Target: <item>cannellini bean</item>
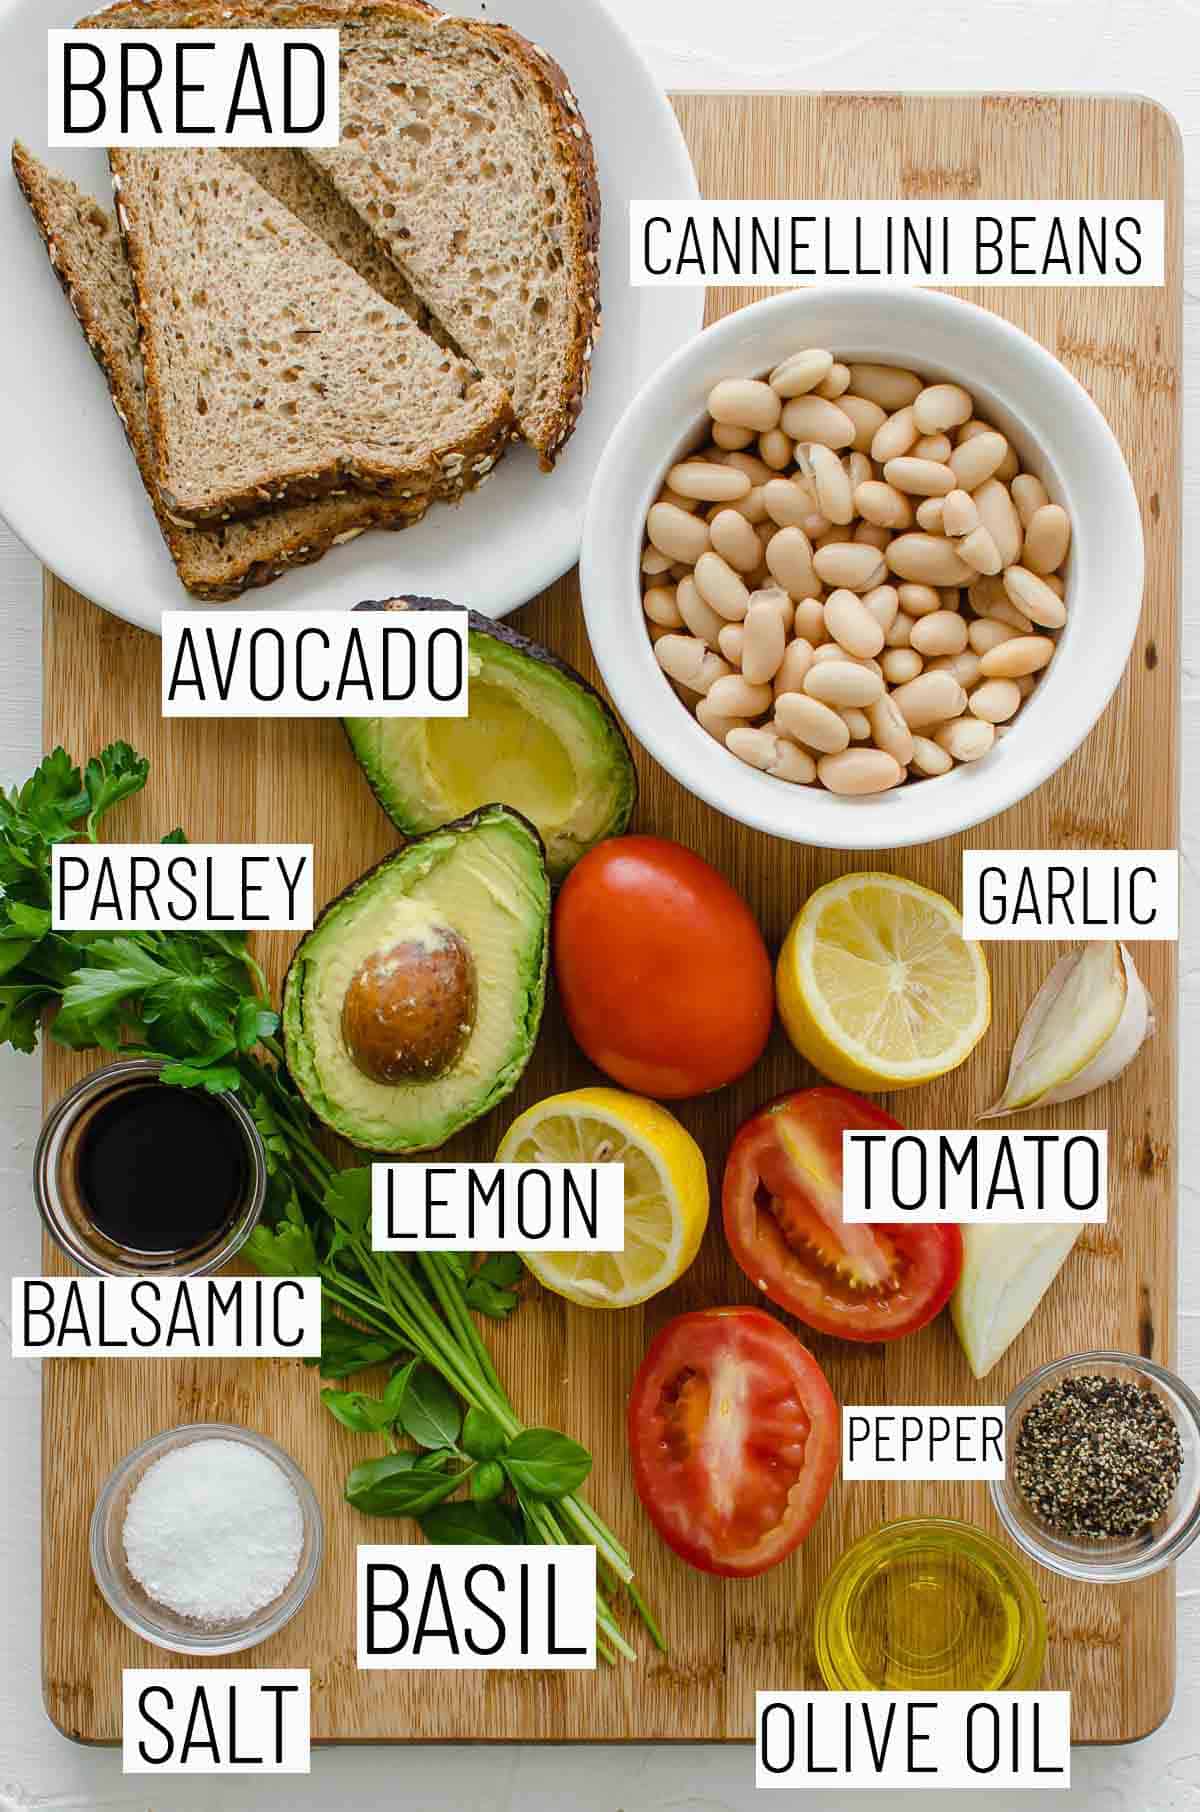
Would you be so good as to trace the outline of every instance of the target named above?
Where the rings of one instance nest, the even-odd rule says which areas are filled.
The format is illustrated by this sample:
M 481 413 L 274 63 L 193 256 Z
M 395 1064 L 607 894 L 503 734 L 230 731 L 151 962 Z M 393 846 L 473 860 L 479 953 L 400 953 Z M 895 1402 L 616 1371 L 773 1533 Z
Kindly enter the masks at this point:
M 818 596 L 822 588 L 815 566 L 815 558 L 811 544 L 803 531 L 798 527 L 786 527 L 778 530 L 771 538 L 765 551 L 766 564 L 773 578 L 796 600 Z
M 671 560 L 651 545 L 648 545 L 643 553 L 641 561 L 641 571 L 648 576 L 658 577 L 669 571 L 672 564 Z
M 981 656 L 1005 641 L 1012 639 L 1021 632 L 1007 625 L 989 618 L 978 618 L 968 623 L 968 639 L 971 649 Z
M 767 516 L 779 527 L 800 527 L 811 510 L 808 499 L 799 485 L 787 478 L 774 477 L 761 489 Z
M 849 707 L 837 707 L 850 732 L 852 742 L 870 741 L 872 735 L 870 720 L 866 712 L 859 707 L 851 706 Z
M 968 702 L 968 711 L 975 716 L 993 724 L 1004 723 L 1014 716 L 1022 702 L 1022 694 L 1016 681 L 1007 679 L 991 679 L 977 686 L 970 696 Z
M 911 630 L 916 619 L 902 609 L 897 614 L 890 629 L 886 632 L 885 643 L 889 649 L 908 648 L 911 644 Z
M 749 605 L 770 605 L 779 616 L 787 635 L 792 633 L 796 607 L 786 590 L 775 583 L 768 574 L 765 580 L 753 589 Z
M 850 367 L 851 386 L 856 394 L 872 400 L 891 413 L 911 405 L 924 387 L 922 379 L 915 373 L 906 369 L 872 363 L 852 363 Z
M 884 476 L 887 482 L 905 493 L 923 497 L 945 495 L 955 487 L 954 474 L 949 466 L 911 456 L 902 456 L 886 461 L 884 468 Z
M 823 350 L 811 349 L 792 354 L 770 373 L 769 384 L 781 398 L 790 399 L 810 392 L 830 376 L 834 368 L 833 354 Z
M 810 448 L 809 456 L 818 508 L 832 525 L 844 525 L 851 521 L 854 513 L 852 487 L 847 473 L 831 447 L 815 444 Z
M 850 388 L 851 374 L 848 366 L 835 362 L 824 380 L 816 388 L 816 394 L 831 400 L 836 400 Z
M 787 644 L 781 664 L 774 678 L 773 689 L 776 700 L 785 692 L 802 692 L 804 679 L 813 661 L 814 650 L 810 641 L 803 637 L 798 637 Z
M 965 491 L 972 492 L 994 475 L 1008 453 L 1008 443 L 1000 432 L 983 427 L 980 432 L 965 441 L 961 439 L 951 454 L 948 463 L 954 473 L 957 486 Z
M 1004 572 L 1004 585 L 1009 599 L 1024 616 L 1040 627 L 1058 629 L 1065 624 L 1067 616 L 1065 604 L 1040 576 L 1021 566 L 1011 565 Z
M 669 633 L 655 644 L 655 654 L 659 665 L 668 676 L 696 693 L 707 694 L 713 684 L 722 678 L 732 674 L 732 667 L 695 637 Z
M 950 771 L 953 765 L 953 757 L 935 742 L 922 736 L 914 735 L 912 763 L 921 774 L 929 777 L 941 775 Z
M 965 763 L 980 759 L 991 750 L 995 739 L 995 727 L 979 718 L 965 717 L 943 725 L 935 731 L 933 740 L 956 761 Z
M 889 416 L 873 438 L 870 450 L 871 457 L 878 465 L 884 465 L 893 458 L 908 455 L 918 436 L 911 407 L 906 407 Z
M 643 610 L 648 619 L 655 624 L 668 628 L 678 628 L 683 626 L 684 620 L 678 607 L 675 588 L 667 585 L 648 588 L 643 597 Z
M 750 480 L 753 487 L 764 485 L 775 475 L 770 467 L 753 454 L 745 451 L 738 451 L 723 456 L 723 463 L 735 470 L 744 473 Z
M 713 443 L 719 448 L 725 451 L 743 450 L 751 445 L 756 437 L 753 430 L 734 426 L 726 423 L 714 422 L 712 430 Z
M 883 584 L 862 595 L 862 605 L 876 620 L 885 636 L 895 621 L 899 611 L 899 596 L 896 588 L 887 584 Z
M 767 517 L 765 501 L 765 486 L 759 485 L 753 487 L 745 497 L 738 500 L 729 507 L 741 515 L 752 525 L 757 525 L 765 521 Z
M 721 509 L 710 522 L 710 537 L 713 550 L 734 570 L 743 575 L 754 572 L 762 563 L 763 548 L 754 528 L 742 514 L 732 509 Z
M 792 463 L 794 447 L 791 439 L 780 429 L 774 429 L 760 437 L 758 445 L 759 455 L 765 465 L 775 471 L 783 471 Z
M 884 678 L 890 686 L 903 685 L 923 671 L 924 659 L 917 651 L 908 646 L 888 648 L 881 658 L 881 666 Z
M 923 389 L 913 401 L 914 419 L 921 435 L 943 433 L 948 429 L 958 427 L 970 420 L 973 412 L 973 401 L 969 392 L 960 386 L 952 383 L 939 383 Z
M 1010 627 L 1022 635 L 1031 633 L 1033 628 L 1032 622 L 1017 608 L 1005 594 L 1000 600 L 991 602 L 984 614 L 989 619 Z
M 921 533 L 909 533 L 895 538 L 886 551 L 886 561 L 889 568 L 905 580 L 936 586 L 968 583 L 974 576 L 973 569 L 960 559 L 952 542 L 944 538 Z
M 725 743 L 730 752 L 749 765 L 765 772 L 778 757 L 780 741 L 775 732 L 768 728 L 738 727 L 728 732 Z
M 918 620 L 914 625 L 910 638 L 910 646 L 924 657 L 932 657 L 958 654 L 967 647 L 968 636 L 966 623 L 958 613 L 944 610 L 938 610 Z
M 920 529 L 928 533 L 940 536 L 948 533 L 945 527 L 945 499 L 941 497 L 927 497 L 920 502 L 916 509 L 916 521 Z
M 1048 493 L 1040 480 L 1032 474 L 1022 473 L 1012 479 L 1010 488 L 1012 497 L 1023 527 L 1027 530 L 1034 515 L 1049 503 Z
M 835 710 L 805 693 L 788 691 L 775 700 L 775 719 L 786 735 L 822 753 L 836 753 L 848 748 L 850 740 L 848 727 Z
M 717 641 L 720 654 L 735 667 L 741 667 L 745 632 L 742 624 L 732 623 L 725 623 L 718 634 Z
M 915 456 L 943 463 L 947 463 L 953 450 L 953 444 L 947 435 L 942 432 L 923 436 L 914 444 L 912 451 Z
M 686 497 L 680 493 L 673 491 L 665 482 L 657 501 L 671 504 L 678 509 L 687 514 L 694 514 L 700 511 L 700 500 Z
M 816 780 L 816 763 L 811 754 L 788 739 L 781 736 L 778 740 L 778 751 L 775 760 L 766 771 L 773 776 L 795 784 L 808 784 Z
M 742 578 L 719 554 L 710 551 L 703 554 L 696 563 L 694 574 L 695 583 L 703 599 L 726 620 L 739 621 L 745 616 L 749 602 L 750 593 Z
M 1060 599 L 1065 599 L 1065 583 L 1059 574 L 1048 574 L 1043 576 L 1045 584 L 1051 588 Z
M 835 589 L 824 604 L 824 619 L 827 630 L 846 652 L 858 657 L 873 657 L 878 655 L 884 647 L 885 633 L 884 629 L 855 593 L 847 589 Z
M 854 528 L 853 539 L 858 544 L 871 545 L 881 552 L 890 543 L 892 530 L 860 520 Z
M 706 691 L 711 707 L 716 714 L 743 719 L 758 716 L 771 708 L 773 695 L 769 684 L 753 684 L 741 674 L 733 674 L 716 678 Z
M 965 649 L 954 654 L 938 656 L 927 663 L 927 671 L 948 671 L 968 693 L 979 683 L 981 676 L 981 658 L 973 651 Z
M 904 717 L 888 695 L 884 694 L 871 705 L 867 713 L 870 732 L 877 747 L 889 754 L 903 767 L 907 767 L 913 755 L 913 737 Z
M 853 497 L 854 506 L 867 523 L 877 525 L 887 529 L 905 529 L 911 526 L 913 519 L 913 508 L 906 495 L 888 482 L 869 480 L 858 485 Z
M 986 652 L 981 658 L 981 671 L 985 679 L 1001 678 L 1016 679 L 1038 672 L 1047 665 L 1054 653 L 1055 644 L 1050 638 L 1039 636 L 1018 636 Z
M 806 639 L 815 647 L 825 638 L 822 593 L 819 587 L 815 595 L 795 601 L 795 612 L 792 632 L 795 637 Z
M 778 393 L 768 383 L 746 379 L 729 379 L 718 383 L 708 395 L 708 412 L 715 422 L 753 430 L 757 433 L 767 432 L 779 424 L 782 406 Z
M 844 469 L 850 482 L 852 493 L 856 491 L 861 484 L 872 481 L 875 473 L 874 465 L 867 454 L 853 449 L 851 452 L 844 456 Z
M 933 671 L 923 673 L 892 691 L 892 700 L 911 730 L 922 729 L 958 716 L 966 709 L 967 694 L 950 673 Z
M 981 523 L 956 543 L 960 557 L 977 572 L 987 576 L 998 574 L 1001 570 L 1001 558 L 996 542 L 987 527 Z
M 1007 567 L 1019 560 L 1023 537 L 1021 525 L 1007 487 L 998 478 L 992 477 L 972 491 L 982 525 L 989 531 L 998 549 L 1002 566 Z
M 932 586 L 920 583 L 902 583 L 898 588 L 898 597 L 901 609 L 913 618 L 927 615 L 943 607 L 939 591 Z
M 651 507 L 647 520 L 647 532 L 654 547 L 673 561 L 680 560 L 692 565 L 710 548 L 709 526 L 706 522 L 694 518 L 673 504 L 660 502 Z
M 813 564 L 816 573 L 822 582 L 832 587 L 843 587 L 858 593 L 875 587 L 885 579 L 884 559 L 879 550 L 868 545 L 839 541 L 825 545 L 814 551 Z
M 702 728 L 720 744 L 725 745 L 727 736 L 734 729 L 745 726 L 737 719 L 721 715 L 714 710 L 707 697 L 701 697 L 697 703 L 695 709 L 695 716 Z
M 678 582 L 675 595 L 677 606 L 684 623 L 692 635 L 713 649 L 718 647 L 722 630 L 725 626 L 725 620 L 704 601 L 693 579 L 690 575 Z
M 885 690 L 882 678 L 865 666 L 845 659 L 814 662 L 805 677 L 804 690 L 808 696 L 830 706 L 841 707 L 871 705 Z
M 667 476 L 668 487 L 679 495 L 707 502 L 730 502 L 746 495 L 752 487 L 748 474 L 730 466 L 710 463 L 701 459 L 684 461 L 671 468 Z
M 769 597 L 760 594 L 758 603 L 752 600 L 745 619 L 741 664 L 743 678 L 754 685 L 767 684 L 774 678 L 783 660 L 786 642 L 786 633 L 782 616 Z
M 952 537 L 968 536 L 979 524 L 978 509 L 969 493 L 956 487 L 944 497 L 942 508 L 942 529 L 945 534 Z
M 856 426 L 839 405 L 809 394 L 793 399 L 784 406 L 781 420 L 783 429 L 795 442 L 819 444 L 838 449 L 849 447 L 855 442 Z
M 815 512 L 803 520 L 801 526 L 810 540 L 815 544 L 832 526 L 828 518 Z
M 1024 566 L 1040 575 L 1054 574 L 1065 561 L 1070 544 L 1071 524 L 1066 512 L 1059 505 L 1047 504 L 1036 511 L 1025 527 L 1022 560 Z
M 827 789 L 839 795 L 858 796 L 880 793 L 897 785 L 904 777 L 904 770 L 894 757 L 881 749 L 854 749 L 842 753 L 825 755 L 817 764 L 818 777 Z
M 1015 450 L 1010 444 L 1003 460 L 996 470 L 995 476 L 1006 484 L 1010 484 L 1013 479 L 1019 474 L 1020 464 Z
M 837 406 L 851 419 L 855 429 L 854 448 L 864 454 L 869 453 L 875 435 L 884 424 L 887 418 L 885 411 L 872 400 L 852 394 L 844 394 L 838 399 Z

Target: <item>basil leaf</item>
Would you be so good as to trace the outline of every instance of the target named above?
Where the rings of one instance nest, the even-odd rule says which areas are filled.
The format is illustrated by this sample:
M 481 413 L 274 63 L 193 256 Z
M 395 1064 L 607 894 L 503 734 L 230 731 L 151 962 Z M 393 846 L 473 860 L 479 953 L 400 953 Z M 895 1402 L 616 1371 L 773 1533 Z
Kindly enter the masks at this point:
M 321 1354 L 319 1359 L 305 1359 L 305 1365 L 318 1366 L 322 1378 L 341 1379 L 387 1362 L 397 1355 L 400 1349 L 385 1338 L 364 1332 L 338 1315 L 325 1311 L 321 1326 Z
M 503 1457 L 502 1463 L 515 1488 L 536 1498 L 558 1498 L 578 1488 L 591 1472 L 592 1460 L 586 1449 L 565 1435 L 548 1428 L 525 1429 L 509 1445 Z
M 365 1462 L 353 1468 L 348 1476 L 344 1490 L 345 1501 L 366 1514 L 376 1516 L 421 1516 L 452 1495 L 464 1480 L 464 1474 L 435 1474 L 427 1469 L 417 1470 L 410 1454 L 399 1454 Z
M 385 1388 L 382 1401 L 387 1406 L 389 1423 L 395 1422 L 399 1415 L 402 1402 L 417 1364 L 417 1359 L 412 1359 L 406 1364 L 397 1368 L 392 1374 Z
M 513 1545 L 521 1540 L 520 1532 L 506 1511 L 500 1505 L 461 1501 L 456 1501 L 431 1510 L 421 1518 L 422 1533 L 430 1543 L 449 1545 Z
M 456 1446 L 462 1424 L 462 1414 L 457 1397 L 447 1382 L 430 1365 L 422 1364 L 413 1372 L 399 1407 L 399 1421 L 406 1434 L 420 1446 L 427 1449 Z
M 362 1392 L 344 1392 L 326 1389 L 321 1391 L 321 1401 L 338 1422 L 354 1432 L 363 1433 L 381 1432 L 392 1420 L 388 1407 L 381 1399 Z
M 502 1453 L 507 1445 L 507 1439 L 501 1426 L 489 1412 L 473 1407 L 467 1410 L 462 1429 L 462 1445 L 468 1456 L 481 1461 L 492 1461 Z
M 488 1503 L 500 1496 L 505 1487 L 506 1477 L 503 1467 L 500 1462 L 494 1459 L 489 1459 L 479 1463 L 470 1477 L 469 1488 L 470 1496 L 473 1502 L 481 1504 Z
M 450 1448 L 444 1448 L 421 1453 L 413 1456 L 414 1470 L 444 1472 L 457 1456 L 455 1450 Z

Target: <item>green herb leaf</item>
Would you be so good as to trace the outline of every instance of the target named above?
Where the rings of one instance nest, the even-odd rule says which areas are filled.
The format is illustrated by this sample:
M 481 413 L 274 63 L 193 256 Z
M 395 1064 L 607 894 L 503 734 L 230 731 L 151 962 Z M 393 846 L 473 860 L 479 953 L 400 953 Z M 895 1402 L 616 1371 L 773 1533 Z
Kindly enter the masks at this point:
M 393 1423 L 398 1419 L 403 1401 L 418 1362 L 415 1358 L 393 1371 L 384 1392 L 383 1399 L 389 1410 L 389 1422 Z
M 421 1518 L 421 1531 L 428 1541 L 440 1545 L 512 1545 L 521 1542 L 521 1534 L 511 1517 L 499 1504 L 467 1501 L 455 1501 L 431 1510 Z
M 361 1463 L 349 1473 L 344 1491 L 346 1501 L 365 1514 L 376 1516 L 420 1517 L 452 1495 L 466 1479 L 465 1473 L 446 1475 L 416 1469 L 410 1455 L 399 1454 Z
M 323 1312 L 321 1330 L 321 1354 L 319 1359 L 307 1359 L 303 1362 L 309 1366 L 319 1366 L 320 1376 L 332 1379 L 345 1378 L 391 1360 L 401 1349 L 383 1337 L 365 1332 L 326 1308 Z
M 524 1429 L 509 1445 L 501 1462 L 517 1490 L 540 1499 L 554 1499 L 576 1490 L 589 1475 L 592 1465 L 591 1456 L 583 1446 L 559 1432 L 544 1428 Z
M 348 1392 L 327 1389 L 321 1391 L 321 1401 L 334 1418 L 347 1428 L 359 1433 L 381 1432 L 389 1426 L 394 1417 L 384 1401 L 367 1393 L 354 1391 Z
M 483 1504 L 488 1503 L 499 1497 L 505 1488 L 506 1476 L 502 1465 L 497 1460 L 491 1459 L 479 1463 L 471 1477 L 469 1487 L 470 1498 L 474 1503 Z
M 302 1219 L 286 1219 L 273 1229 L 260 1222 L 251 1234 L 244 1249 L 246 1256 L 262 1274 L 276 1276 L 308 1276 L 319 1274 L 318 1258 L 312 1232 Z
M 342 1171 L 326 1188 L 323 1205 L 326 1213 L 352 1238 L 369 1235 L 371 1220 L 371 1170 L 369 1165 Z
M 463 1423 L 461 1440 L 463 1448 L 472 1458 L 483 1461 L 493 1460 L 504 1451 L 507 1445 L 507 1438 L 501 1426 L 489 1412 L 472 1406 L 467 1411 Z
M 238 1051 L 249 1052 L 263 1039 L 271 1036 L 278 1030 L 280 1022 L 278 1013 L 263 1006 L 255 997 L 246 996 L 239 1001 L 236 1012 L 236 1035 Z
M 515 1292 L 497 1288 L 486 1279 L 476 1276 L 467 1283 L 465 1295 L 468 1306 L 476 1312 L 492 1319 L 503 1320 L 519 1305 L 520 1298 Z
M 0 1043 L 7 1042 L 20 1051 L 31 1054 L 36 1048 L 42 1009 L 53 994 L 53 989 L 44 986 L 15 984 L 0 987 Z
M 421 1447 L 432 1449 L 456 1446 L 462 1424 L 462 1413 L 457 1396 L 445 1379 L 428 1364 L 420 1364 L 409 1379 L 399 1410 L 399 1421 L 406 1434 Z
M 191 1064 L 167 1064 L 160 1074 L 160 1081 L 166 1084 L 188 1088 L 201 1088 L 212 1094 L 221 1094 L 238 1090 L 242 1079 L 239 1071 L 235 1066 L 218 1064 L 199 1066 Z
M 99 824 L 104 815 L 122 800 L 142 790 L 148 776 L 150 764 L 148 759 L 139 755 L 128 743 L 120 741 L 111 744 L 98 756 L 89 761 L 84 772 L 83 781 L 89 807 L 86 826 L 87 835 L 94 843 Z
M 520 1254 L 515 1252 L 500 1252 L 489 1255 L 475 1273 L 475 1277 L 484 1279 L 499 1288 L 513 1288 L 523 1276 L 525 1267 Z

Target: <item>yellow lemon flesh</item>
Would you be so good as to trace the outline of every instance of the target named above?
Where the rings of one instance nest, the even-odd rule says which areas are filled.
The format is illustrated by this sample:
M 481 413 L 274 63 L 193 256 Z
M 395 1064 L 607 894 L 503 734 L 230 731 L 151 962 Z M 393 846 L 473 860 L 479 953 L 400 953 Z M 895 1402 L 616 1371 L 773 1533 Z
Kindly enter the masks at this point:
M 960 913 L 944 897 L 895 875 L 861 872 L 840 878 L 813 893 L 793 922 L 778 960 L 776 982 L 780 1016 L 795 1048 L 826 1078 L 856 1091 L 873 1092 L 914 1087 L 961 1065 L 988 1028 L 991 1013 L 989 976 L 981 945 L 963 939 Z
M 496 1154 L 497 1161 L 535 1164 L 616 1162 L 624 1165 L 625 1243 L 623 1252 L 524 1252 L 525 1265 L 546 1288 L 583 1307 L 612 1309 L 628 1307 L 648 1300 L 677 1280 L 695 1258 L 708 1221 L 709 1193 L 705 1159 L 694 1139 L 672 1114 L 657 1103 L 614 1089 L 595 1087 L 551 1096 L 530 1108 L 511 1125 Z

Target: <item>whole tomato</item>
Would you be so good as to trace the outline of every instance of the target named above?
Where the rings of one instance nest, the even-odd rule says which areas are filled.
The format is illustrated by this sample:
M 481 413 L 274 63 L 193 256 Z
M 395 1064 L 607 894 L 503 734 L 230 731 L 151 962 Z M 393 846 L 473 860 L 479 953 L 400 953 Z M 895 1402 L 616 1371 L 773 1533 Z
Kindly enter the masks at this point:
M 646 835 L 611 839 L 596 846 L 572 869 L 557 899 L 553 927 L 554 968 L 570 1030 L 587 1056 L 608 1076 L 630 1090 L 659 1099 L 687 1098 L 719 1088 L 745 1073 L 761 1055 L 771 1030 L 774 1003 L 771 961 L 750 909 L 712 866 L 678 844 Z

